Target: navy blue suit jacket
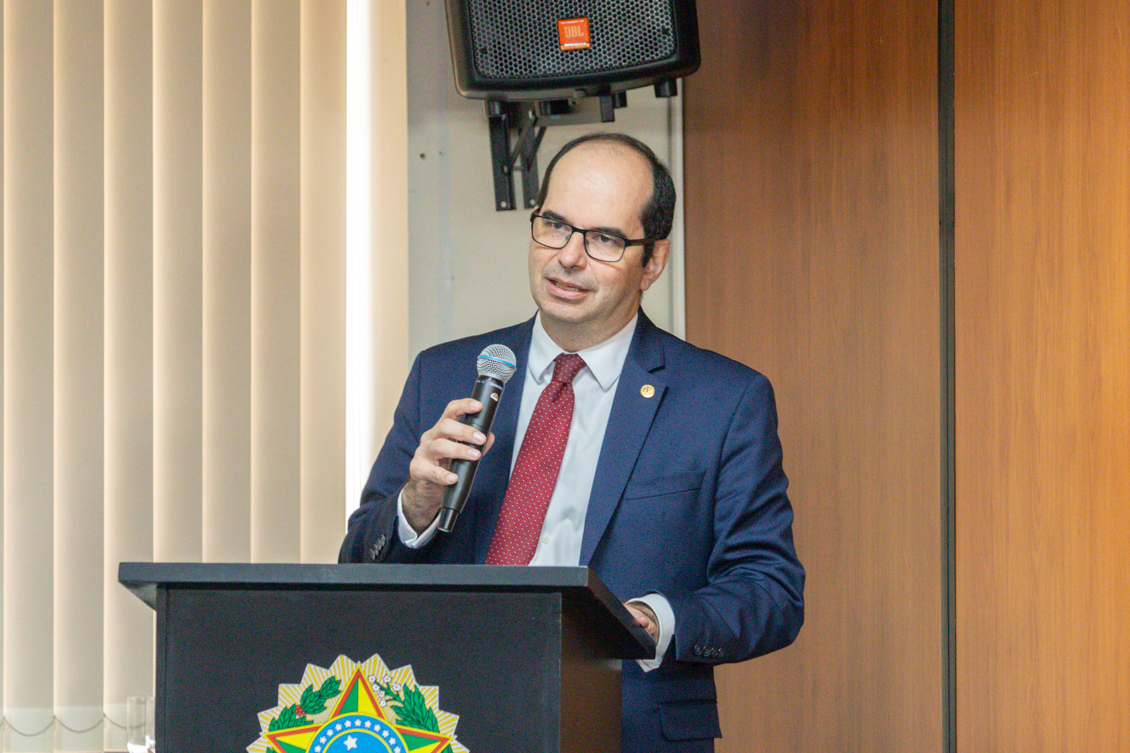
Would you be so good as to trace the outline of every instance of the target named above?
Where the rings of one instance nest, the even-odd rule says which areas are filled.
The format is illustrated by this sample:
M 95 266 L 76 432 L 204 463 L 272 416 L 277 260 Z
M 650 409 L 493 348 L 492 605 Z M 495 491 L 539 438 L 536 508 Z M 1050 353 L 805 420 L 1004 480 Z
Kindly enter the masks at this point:
M 720 735 L 712 670 L 716 663 L 741 661 L 789 645 L 802 625 L 804 571 L 795 553 L 772 387 L 763 375 L 718 354 L 696 348 L 655 327 L 642 313 L 619 380 L 586 515 L 580 564 L 590 566 L 622 601 L 654 591 L 667 597 L 676 618 L 676 631 L 661 667 L 644 674 L 633 661 L 623 665 L 623 752 L 712 750 L 712 739 Z M 508 479 L 533 321 L 430 348 L 417 356 L 396 412 L 394 424 L 373 467 L 358 511 L 352 516 L 339 558 L 344 562 L 484 563 Z M 509 346 L 518 358 L 518 370 L 506 390 L 493 423 L 495 444 L 480 462 L 472 491 L 455 529 L 416 551 L 403 546 L 396 535 L 396 501 L 421 434 L 435 424 L 449 401 L 465 397 L 476 376 L 476 358 L 483 348 L 496 342 Z M 645 384 L 655 388 L 651 398 L 640 393 Z

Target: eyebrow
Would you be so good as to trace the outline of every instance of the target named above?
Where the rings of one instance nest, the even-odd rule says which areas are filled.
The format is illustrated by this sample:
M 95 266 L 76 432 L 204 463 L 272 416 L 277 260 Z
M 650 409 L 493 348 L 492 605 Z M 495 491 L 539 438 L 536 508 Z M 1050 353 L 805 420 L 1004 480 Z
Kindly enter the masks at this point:
M 618 228 L 607 226 L 601 227 L 585 228 L 586 231 L 594 231 L 608 235 L 613 235 L 627 240 L 628 236 L 625 232 Z M 540 212 L 542 216 L 572 225 L 571 221 L 559 214 L 550 210 L 544 210 Z

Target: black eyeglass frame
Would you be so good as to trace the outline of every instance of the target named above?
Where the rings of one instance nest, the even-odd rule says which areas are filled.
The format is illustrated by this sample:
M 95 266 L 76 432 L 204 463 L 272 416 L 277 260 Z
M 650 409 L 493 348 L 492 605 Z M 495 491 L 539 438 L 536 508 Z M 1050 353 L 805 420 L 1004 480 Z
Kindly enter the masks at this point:
M 658 239 L 653 238 L 629 239 L 618 234 L 598 229 L 587 229 L 579 228 L 554 217 L 534 213 L 530 215 L 531 231 L 531 239 L 545 247 L 558 249 L 565 248 L 571 240 L 574 233 L 581 233 L 584 248 L 587 255 L 597 261 L 608 263 L 617 263 L 622 260 L 628 247 L 656 242 Z M 610 237 L 618 238 L 624 242 L 624 247 L 617 259 L 604 259 L 596 257 L 589 250 L 587 233 L 594 232 Z M 568 227 L 571 231 L 561 246 L 554 246 L 544 243 L 534 237 L 533 224 L 539 218 Z

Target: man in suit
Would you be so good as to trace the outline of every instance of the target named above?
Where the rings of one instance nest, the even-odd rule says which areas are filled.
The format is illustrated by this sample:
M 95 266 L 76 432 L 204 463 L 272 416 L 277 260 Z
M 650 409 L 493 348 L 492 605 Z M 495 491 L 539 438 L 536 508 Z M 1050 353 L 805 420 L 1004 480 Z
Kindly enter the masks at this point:
M 524 324 L 430 348 L 417 356 L 386 439 L 341 549 L 342 562 L 487 563 L 590 566 L 657 641 L 657 661 L 623 664 L 623 751 L 711 751 L 719 729 L 712 669 L 716 663 L 749 659 L 792 643 L 803 620 L 803 569 L 795 554 L 772 388 L 764 376 L 723 356 L 694 347 L 656 328 L 640 310 L 641 297 L 666 267 L 675 194 L 669 173 L 645 144 L 621 134 L 590 134 L 567 144 L 550 162 L 531 223 L 528 271 L 537 315 Z M 459 420 L 483 407 L 465 395 L 476 376 L 476 358 L 486 345 L 508 345 L 517 356 L 517 366 L 487 437 Z M 449 467 L 453 458 L 480 459 L 477 478 L 453 532 L 436 532 L 437 513 L 444 489 L 456 480 Z M 547 419 L 554 401 L 567 392 L 571 415 Z M 555 459 L 531 471 L 546 446 L 557 443 Z

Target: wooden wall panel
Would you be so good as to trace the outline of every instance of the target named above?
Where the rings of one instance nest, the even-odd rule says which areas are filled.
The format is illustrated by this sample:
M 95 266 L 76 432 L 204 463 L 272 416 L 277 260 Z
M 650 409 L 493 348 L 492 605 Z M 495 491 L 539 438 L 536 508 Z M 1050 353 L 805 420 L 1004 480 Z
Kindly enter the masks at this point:
M 957 593 L 958 750 L 999 752 L 1130 751 L 1130 398 L 1130 7 L 1122 0 L 1081 3 L 1064 0 L 962 0 L 956 13 Z
M 724 736 L 718 751 L 941 751 L 944 742 L 942 608 L 937 70 L 937 5 L 889 0 L 698 0 L 704 65 L 685 82 L 686 247 L 688 339 L 766 372 L 776 388 L 799 554 L 808 569 L 806 624 L 795 645 L 779 653 L 719 671 Z

